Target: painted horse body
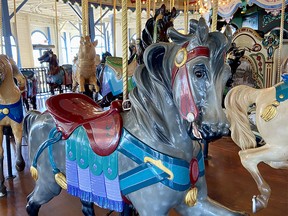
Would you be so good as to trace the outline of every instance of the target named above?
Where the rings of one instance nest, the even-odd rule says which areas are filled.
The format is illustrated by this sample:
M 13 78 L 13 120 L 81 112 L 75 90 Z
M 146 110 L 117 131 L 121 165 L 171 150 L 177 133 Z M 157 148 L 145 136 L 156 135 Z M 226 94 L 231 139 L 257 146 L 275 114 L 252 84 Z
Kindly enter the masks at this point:
M 1 111 L 0 116 L 0 197 L 6 195 L 7 192 L 4 184 L 3 163 L 3 159 L 4 157 L 2 144 L 3 140 L 3 126 L 11 126 L 13 134 L 15 138 L 16 148 L 16 169 L 21 172 L 25 167 L 25 163 L 21 153 L 22 137 L 23 113 L 22 103 L 21 98 L 21 91 L 25 90 L 26 83 L 24 77 L 13 60 L 8 58 L 6 55 L 0 55 L 0 107 Z M 14 78 L 17 78 L 18 86 L 14 83 Z
M 221 100 L 225 83 L 230 75 L 229 66 L 224 63 L 224 54 L 229 46 L 231 35 L 226 36 L 219 32 L 208 33 L 208 28 L 204 20 L 200 19 L 195 34 L 186 36 L 180 34 L 172 29 L 168 32 L 174 43 L 160 43 L 149 46 L 146 50 L 144 56 L 145 65 L 140 65 L 135 73 L 136 87 L 130 93 L 131 107 L 130 111 L 119 113 L 123 128 L 127 136 L 120 135 L 120 143 L 115 149 L 114 153 L 118 154 L 118 171 L 120 176 L 128 172 L 134 171 L 140 166 L 149 167 L 156 172 L 160 172 L 162 177 L 153 176 L 160 180 L 154 184 L 125 193 L 125 197 L 130 200 L 141 216 L 154 215 L 161 216 L 168 215 L 169 209 L 174 208 L 180 215 L 203 215 L 208 216 L 223 215 L 228 216 L 245 215 L 243 213 L 230 210 L 208 198 L 204 166 L 200 166 L 201 176 L 199 171 L 194 171 L 190 181 L 189 176 L 189 163 L 198 156 L 202 154 L 201 147 L 195 139 L 202 137 L 207 139 L 228 133 L 228 125 L 221 106 Z M 48 158 L 48 151 L 43 151 L 38 160 L 38 178 L 34 190 L 28 197 L 27 211 L 29 215 L 37 215 L 41 205 L 47 202 L 60 193 L 61 188 L 55 181 Z M 31 125 L 29 132 L 30 158 L 33 159 L 41 143 L 47 139 L 49 131 L 55 127 L 55 122 L 49 113 L 38 114 L 32 114 L 25 119 L 26 125 Z M 55 163 L 59 169 L 65 173 L 66 168 L 65 159 L 66 155 L 65 150 L 67 144 L 62 140 L 58 143 L 53 145 L 53 152 Z M 143 146 L 149 150 L 143 154 L 151 153 L 148 158 L 137 155 L 140 159 L 136 160 L 134 156 L 130 157 L 122 151 L 127 144 L 132 148 Z M 94 215 L 92 200 L 82 199 L 82 210 L 85 215 Z M 198 195 L 197 204 L 193 206 L 193 196 L 189 193 L 190 185 L 198 188 Z M 174 168 L 175 164 L 182 165 L 186 166 L 183 176 L 173 172 Z M 177 185 L 182 177 L 186 180 L 184 189 L 174 189 L 171 185 Z M 97 116 L 105 115 L 89 105 L 93 113 Z M 136 145 L 121 141 L 130 138 L 136 141 Z M 170 161 L 182 161 L 176 163 L 172 166 L 167 162 L 167 158 L 174 158 Z M 76 104 L 77 100 L 73 102 L 65 99 L 62 103 Z M 87 112 L 74 110 L 77 115 L 82 112 L 86 116 Z M 116 108 L 112 106 L 108 112 L 114 112 Z M 52 104 L 61 107 L 62 102 Z M 58 96 L 54 96 L 47 103 L 51 102 Z M 201 165 L 201 156 L 197 164 Z M 78 118 L 81 122 L 83 117 Z M 66 95 L 58 95 L 62 97 Z
M 78 85 L 79 85 L 79 92 L 83 93 L 84 91 L 85 93 L 85 84 L 91 85 L 93 86 L 92 90 L 95 90 L 97 93 L 100 90 L 97 82 L 96 72 L 96 68 L 97 66 L 100 62 L 100 57 L 96 53 L 95 47 L 96 47 L 98 43 L 97 39 L 95 42 L 91 42 L 91 40 L 89 36 L 85 36 L 87 37 L 81 37 L 80 42 L 79 50 L 78 53 L 78 57 L 76 61 L 76 71 L 74 75 L 73 76 L 73 83 L 72 90 L 75 92 Z
M 288 92 L 288 86 L 287 73 L 283 81 L 272 87 L 263 89 L 255 89 L 251 87 L 243 85 L 236 86 L 229 91 L 225 99 L 226 114 L 231 124 L 231 136 L 233 140 L 241 149 L 239 153 L 242 165 L 249 171 L 255 181 L 260 192 L 260 195 L 254 196 L 252 200 L 252 209 L 254 213 L 266 207 L 267 207 L 271 191 L 270 187 L 261 175 L 257 167 L 260 162 L 263 162 L 275 169 L 288 169 L 288 148 L 287 144 L 288 136 L 287 132 L 288 128 L 287 124 L 288 106 L 288 102 L 287 98 Z M 261 136 L 266 144 L 256 148 L 256 141 L 255 136 L 251 129 L 247 111 L 250 105 L 255 103 L 256 107 L 256 111 L 255 115 L 256 121 L 256 125 Z

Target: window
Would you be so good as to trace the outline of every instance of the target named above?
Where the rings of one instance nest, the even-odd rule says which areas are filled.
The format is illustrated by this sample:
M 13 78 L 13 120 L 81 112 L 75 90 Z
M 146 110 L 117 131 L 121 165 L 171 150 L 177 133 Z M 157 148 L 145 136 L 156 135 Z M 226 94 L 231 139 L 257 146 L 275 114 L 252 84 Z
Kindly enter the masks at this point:
M 39 61 L 38 60 L 39 57 L 42 56 L 43 52 L 46 50 L 45 48 L 40 46 L 41 45 L 48 45 L 48 40 L 44 33 L 39 31 L 34 31 L 31 36 L 31 41 L 33 46 L 33 50 L 34 66 L 36 67 L 40 67 L 41 65 Z M 37 45 L 39 46 L 34 46 Z
M 13 59 L 16 63 L 17 65 L 17 59 L 18 61 L 17 54 L 17 47 L 13 36 L 10 36 L 11 45 L 12 51 L 12 57 Z M 6 54 L 5 45 L 4 37 L 2 37 L 2 44 L 3 50 L 3 54 Z
M 105 53 L 106 51 L 104 38 L 102 36 L 98 35 L 97 36 L 96 34 L 95 39 L 94 41 L 98 40 L 98 43 L 96 47 L 96 54 L 99 54 L 101 57 L 102 53 Z
M 63 62 L 63 64 L 68 64 L 68 58 L 67 45 L 65 39 L 66 38 L 62 36 L 61 39 L 61 47 Z
M 71 48 L 70 54 L 72 55 L 70 55 L 73 59 L 78 53 L 78 52 L 80 44 L 80 36 L 76 36 L 72 37 L 70 42 Z

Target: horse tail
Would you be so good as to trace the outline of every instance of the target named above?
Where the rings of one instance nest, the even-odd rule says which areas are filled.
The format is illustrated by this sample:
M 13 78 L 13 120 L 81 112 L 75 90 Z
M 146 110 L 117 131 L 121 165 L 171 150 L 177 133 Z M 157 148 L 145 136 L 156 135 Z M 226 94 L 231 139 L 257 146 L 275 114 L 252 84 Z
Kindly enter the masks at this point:
M 231 125 L 230 127 L 232 140 L 242 149 L 247 149 L 256 147 L 256 139 L 250 127 L 250 124 L 247 112 L 249 107 L 255 102 L 258 94 L 259 94 L 259 90 L 244 85 L 240 85 L 235 87 L 230 90 L 225 98 L 226 116 Z
M 25 117 L 23 121 L 23 136 L 26 142 L 27 144 L 28 142 L 28 138 L 31 126 L 36 119 L 41 113 L 41 112 L 36 110 L 32 110 L 28 112 Z

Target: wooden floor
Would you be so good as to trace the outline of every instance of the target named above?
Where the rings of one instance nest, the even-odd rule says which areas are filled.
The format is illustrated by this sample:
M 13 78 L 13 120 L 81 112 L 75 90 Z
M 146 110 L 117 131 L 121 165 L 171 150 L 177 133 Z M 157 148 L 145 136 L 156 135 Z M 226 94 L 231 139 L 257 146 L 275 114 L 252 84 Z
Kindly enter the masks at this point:
M 253 195 L 258 194 L 257 187 L 249 173 L 241 165 L 238 155 L 239 148 L 233 142 L 230 138 L 226 137 L 210 144 L 209 151 L 209 159 L 205 161 L 206 167 L 206 174 L 209 196 L 215 200 L 230 208 L 237 210 L 245 211 L 251 215 L 260 216 L 288 216 L 288 170 L 276 170 L 271 168 L 264 164 L 260 164 L 259 168 L 272 190 L 272 194 L 267 208 L 254 215 L 251 211 L 251 200 Z M 23 148 L 24 158 L 27 164 L 24 171 L 18 173 L 14 167 L 14 160 L 11 162 L 13 163 L 12 172 L 16 177 L 5 181 L 8 191 L 8 196 L 0 198 L 0 216 L 22 216 L 27 215 L 25 208 L 27 195 L 33 190 L 34 182 L 31 177 L 29 171 L 30 164 L 28 161 L 28 146 L 23 142 Z M 41 207 L 39 215 L 42 216 L 75 216 L 82 215 L 80 203 L 78 199 L 69 195 L 63 190 L 60 195 Z M 105 216 L 108 211 L 95 207 L 96 215 Z M 12 139 L 12 160 L 14 157 L 14 144 Z M 172 210 L 169 216 L 176 216 L 179 215 Z M 6 157 L 4 166 L 7 166 Z M 7 168 L 4 173 L 7 177 Z M 113 216 L 119 215 L 116 213 L 112 213 Z

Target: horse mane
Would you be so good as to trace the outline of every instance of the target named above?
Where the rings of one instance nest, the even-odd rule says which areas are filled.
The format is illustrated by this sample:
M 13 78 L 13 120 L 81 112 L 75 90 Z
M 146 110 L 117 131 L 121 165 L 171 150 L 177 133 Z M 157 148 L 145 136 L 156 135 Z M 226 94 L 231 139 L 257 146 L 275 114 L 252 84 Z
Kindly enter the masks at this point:
M 146 67 L 143 65 L 139 66 L 134 75 L 135 82 L 137 87 L 130 92 L 129 96 L 132 105 L 131 112 L 133 112 L 139 125 L 142 126 L 142 130 L 146 131 L 154 140 L 159 140 L 171 146 L 171 142 L 168 125 L 162 122 L 167 122 L 166 117 L 167 115 L 166 110 L 176 109 L 173 99 L 171 90 L 168 86 L 171 79 L 168 70 L 163 69 L 164 64 L 163 59 L 169 57 L 170 49 L 172 48 L 170 44 L 161 43 L 156 46 L 151 45 L 147 50 L 149 52 L 145 52 L 144 59 Z
M 251 129 L 249 120 L 247 112 L 249 106 L 253 104 L 256 100 L 258 92 L 257 89 L 252 88 L 244 85 L 240 85 L 235 87 L 229 91 L 225 98 L 226 116 L 231 125 L 230 127 L 232 140 L 243 150 L 245 149 L 256 148 L 256 139 Z

